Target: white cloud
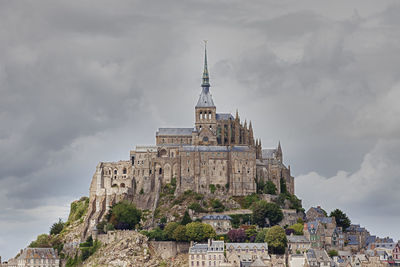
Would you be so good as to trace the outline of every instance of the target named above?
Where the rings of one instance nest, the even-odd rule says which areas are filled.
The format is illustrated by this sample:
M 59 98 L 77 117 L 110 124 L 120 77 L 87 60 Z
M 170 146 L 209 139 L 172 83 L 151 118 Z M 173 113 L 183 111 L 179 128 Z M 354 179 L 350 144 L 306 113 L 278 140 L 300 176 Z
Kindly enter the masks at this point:
M 328 211 L 338 208 L 344 210 L 355 223 L 360 223 L 367 226 L 372 233 L 385 235 L 385 236 L 394 234 L 396 238 L 400 239 L 400 233 L 394 229 L 400 220 L 400 193 L 400 167 L 398 163 L 400 158 L 400 139 L 393 139 L 391 140 L 380 140 L 369 153 L 366 154 L 358 170 L 353 173 L 349 173 L 344 171 L 339 171 L 335 176 L 329 177 L 322 176 L 315 172 L 311 172 L 307 174 L 296 177 L 296 187 L 297 193 L 303 200 L 304 206 L 308 208 L 312 206 L 320 205 Z M 376 224 L 376 218 L 381 218 L 380 223 Z

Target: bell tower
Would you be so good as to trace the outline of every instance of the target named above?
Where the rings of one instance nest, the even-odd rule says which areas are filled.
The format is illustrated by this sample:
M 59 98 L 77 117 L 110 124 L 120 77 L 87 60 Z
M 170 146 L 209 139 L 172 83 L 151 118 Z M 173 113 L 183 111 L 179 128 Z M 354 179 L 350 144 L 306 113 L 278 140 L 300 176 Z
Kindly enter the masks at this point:
M 201 88 L 202 86 L 202 91 L 200 95 L 196 106 L 195 107 L 195 126 L 198 133 L 198 139 L 196 143 L 202 145 L 213 145 L 217 143 L 216 138 L 216 107 L 214 104 L 209 88 L 210 88 L 208 67 L 207 60 L 207 49 L 206 45 L 207 43 L 205 40 L 205 48 L 204 65 Z

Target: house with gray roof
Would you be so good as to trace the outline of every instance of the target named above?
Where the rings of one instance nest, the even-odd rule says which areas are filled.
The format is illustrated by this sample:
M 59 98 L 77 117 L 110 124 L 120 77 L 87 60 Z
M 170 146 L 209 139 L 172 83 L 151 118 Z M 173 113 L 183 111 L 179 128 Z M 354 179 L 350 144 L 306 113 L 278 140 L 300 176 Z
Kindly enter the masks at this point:
M 269 261 L 270 259 L 268 252 L 268 243 L 226 243 L 226 257 L 228 262 L 234 266 L 250 266 L 258 258 L 265 263 Z
M 60 259 L 56 251 L 52 248 L 25 248 L 19 256 L 17 257 L 18 267 L 29 266 L 54 267 L 56 267 L 60 266 Z
M 218 266 L 225 261 L 224 252 L 224 241 L 217 241 L 208 239 L 208 243 L 201 244 L 195 243 L 190 246 L 189 251 L 189 267 L 200 266 L 210 267 L 213 266 Z
M 290 254 L 302 254 L 311 248 L 311 242 L 306 236 L 302 235 L 296 235 L 292 234 L 286 237 L 288 242 L 287 241 L 288 250 Z
M 204 223 L 211 225 L 218 235 L 219 234 L 225 234 L 229 232 L 232 228 L 232 226 L 231 222 L 232 218 L 227 215 L 211 214 L 202 217 L 201 220 Z
M 306 265 L 304 266 L 315 267 L 330 267 L 332 263 L 332 261 L 325 250 L 315 249 L 310 249 L 306 254 Z

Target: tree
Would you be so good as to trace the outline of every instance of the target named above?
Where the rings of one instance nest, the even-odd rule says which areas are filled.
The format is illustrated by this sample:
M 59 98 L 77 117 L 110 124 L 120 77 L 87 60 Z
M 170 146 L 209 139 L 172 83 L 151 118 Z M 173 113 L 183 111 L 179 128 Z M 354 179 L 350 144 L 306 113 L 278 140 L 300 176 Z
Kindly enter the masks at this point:
M 60 233 L 63 229 L 65 224 L 60 218 L 59 221 L 53 224 L 50 229 L 50 235 L 56 235 Z
M 187 210 L 186 210 L 180 224 L 183 225 L 187 225 L 187 224 L 192 222 L 192 219 L 191 219 L 189 214 Z
M 173 235 L 173 239 L 179 242 L 187 241 L 188 239 L 187 235 L 186 234 L 186 226 L 184 225 L 178 225 L 178 227 L 174 230 Z
M 152 240 L 159 241 L 165 241 L 166 239 L 164 232 L 158 227 L 148 232 L 148 238 Z
M 303 235 L 304 224 L 298 223 L 295 224 L 287 228 L 289 229 L 293 229 L 294 230 L 294 234 L 297 235 Z
M 179 225 L 177 222 L 171 222 L 169 223 L 168 223 L 164 229 L 164 233 L 165 237 L 169 240 L 174 240 L 173 234 L 175 230 Z
M 287 239 L 286 236 L 285 231 L 282 227 L 278 226 L 273 226 L 273 227 L 269 229 L 266 235 L 265 240 L 268 244 L 268 246 L 272 254 L 284 254 L 287 243 Z
M 253 222 L 262 227 L 268 226 L 266 222 L 266 219 L 268 219 L 270 225 L 275 225 L 277 224 L 283 219 L 283 215 L 282 211 L 279 207 L 279 206 L 274 203 L 269 203 L 264 200 L 263 200 L 256 202 L 253 208 Z
M 338 251 L 336 250 L 330 250 L 329 249 L 328 254 L 331 258 L 335 256 L 338 256 Z
M 330 213 L 330 217 L 335 217 L 336 223 L 338 227 L 342 227 L 342 228 L 344 231 L 348 228 L 350 227 L 351 223 L 350 219 L 347 216 L 344 212 L 338 209 L 336 209 Z
M 241 229 L 233 229 L 228 232 L 228 237 L 231 242 L 243 242 L 245 241 L 247 236 L 244 229 L 240 228 Z
M 265 194 L 269 194 L 276 195 L 277 193 L 277 189 L 275 185 L 272 181 L 267 181 L 264 187 L 263 193 L 264 192 Z
M 142 214 L 140 210 L 135 207 L 136 206 L 126 201 L 122 201 L 114 205 L 111 210 L 110 223 L 112 223 L 115 228 L 115 229 L 124 230 L 126 229 L 129 230 L 135 229 L 136 225 L 140 224 L 141 216 Z
M 265 242 L 265 238 L 267 233 L 269 229 L 267 228 L 263 228 L 265 229 L 261 229 L 257 234 L 255 240 L 256 243 L 260 243 Z
M 192 222 L 186 225 L 186 237 L 187 235 L 189 241 L 196 241 L 198 242 L 206 240 L 210 238 L 215 238 L 216 234 L 214 230 L 210 225 L 198 222 Z

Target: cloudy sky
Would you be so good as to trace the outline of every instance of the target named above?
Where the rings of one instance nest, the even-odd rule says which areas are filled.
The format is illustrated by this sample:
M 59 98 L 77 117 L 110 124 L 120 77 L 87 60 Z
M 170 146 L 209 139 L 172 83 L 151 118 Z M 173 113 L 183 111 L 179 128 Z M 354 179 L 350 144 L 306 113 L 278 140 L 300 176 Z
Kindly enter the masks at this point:
M 400 239 L 400 165 L 400 16 L 400 5 L 393 1 L 307 1 L 103 1 L 24 1 L 2 0 L 0 4 L 0 253 L 4 260 L 13 256 L 39 234 L 47 232 L 52 223 L 67 216 L 70 202 L 88 193 L 90 181 L 98 161 L 115 161 L 129 158 L 129 150 L 138 144 L 153 144 L 157 127 L 174 126 L 189 127 L 193 125 L 194 109 L 200 90 L 203 56 L 203 40 L 208 39 L 211 91 L 219 112 L 234 112 L 238 108 L 242 119 L 252 120 L 256 136 L 261 138 L 264 147 L 274 147 L 281 141 L 285 160 L 296 177 L 296 193 L 303 201 L 305 208 L 315 205 L 322 205 L 328 212 L 335 208 L 343 209 L 353 221 L 367 227 L 371 233 Z

